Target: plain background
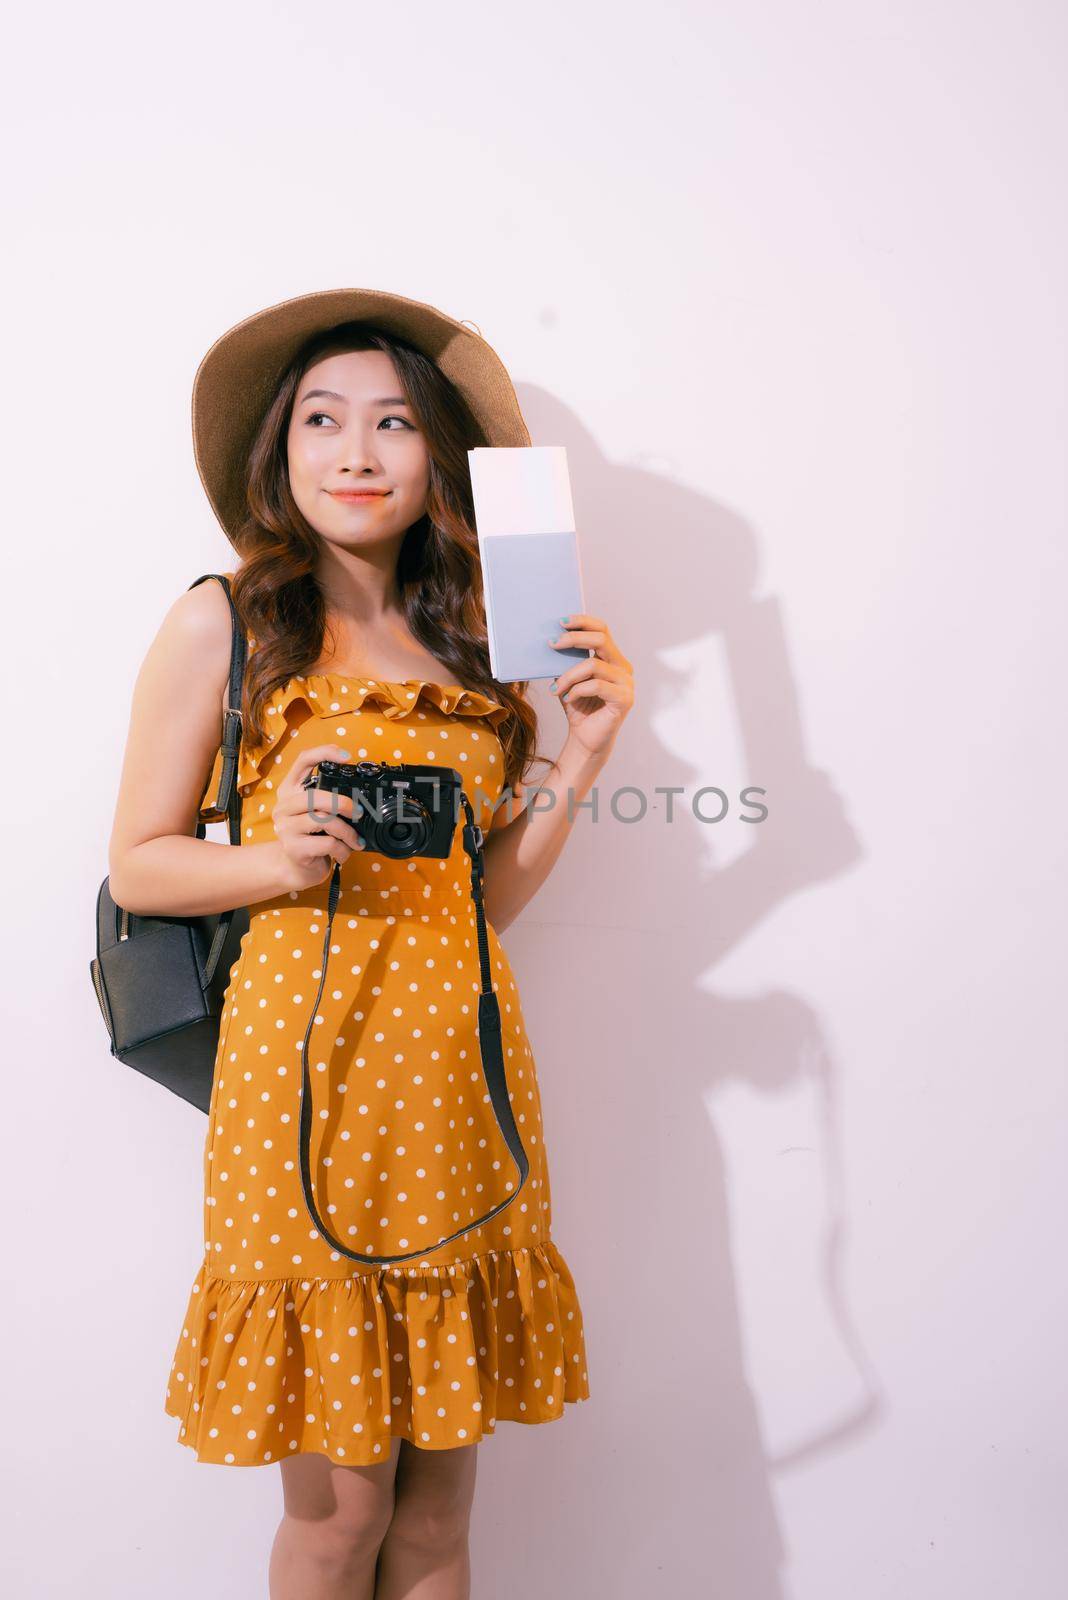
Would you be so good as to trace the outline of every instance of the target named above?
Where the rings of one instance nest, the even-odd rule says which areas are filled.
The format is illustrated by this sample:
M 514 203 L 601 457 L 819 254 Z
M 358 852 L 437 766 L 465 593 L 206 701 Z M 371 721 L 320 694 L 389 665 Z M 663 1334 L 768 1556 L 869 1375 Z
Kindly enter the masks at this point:
M 505 938 L 521 984 L 543 1092 L 557 1239 L 576 1277 L 585 1316 L 592 1399 L 545 1428 L 504 1424 L 482 1444 L 472 1541 L 476 1596 L 715 1600 L 1051 1600 L 1063 1581 L 1065 1549 L 1064 767 L 1065 17 L 1053 3 L 670 3 L 627 11 L 612 5 L 187 5 L 179 11 L 66 3 L 15 22 L 5 72 L 5 643 L 8 1305 L 3 1358 L 8 1594 L 260 1598 L 280 1501 L 278 1471 L 197 1464 L 161 1402 L 201 1243 L 202 1116 L 110 1059 L 87 971 L 135 671 L 167 607 L 194 578 L 232 562 L 194 471 L 189 430 L 190 382 L 207 345 L 241 317 L 292 294 L 342 285 L 392 289 L 474 321 L 512 372 L 535 441 L 568 447 L 591 611 L 607 620 L 636 670 L 637 702 L 601 780 L 602 817 L 582 816 L 551 879 Z M 732 802 L 722 823 L 659 808 L 629 826 L 607 814 L 611 791 L 625 786 L 722 787 Z M 746 783 L 767 789 L 768 822 L 745 823 L 735 797 Z M 542 750 L 557 753 L 564 719 L 542 683 Z

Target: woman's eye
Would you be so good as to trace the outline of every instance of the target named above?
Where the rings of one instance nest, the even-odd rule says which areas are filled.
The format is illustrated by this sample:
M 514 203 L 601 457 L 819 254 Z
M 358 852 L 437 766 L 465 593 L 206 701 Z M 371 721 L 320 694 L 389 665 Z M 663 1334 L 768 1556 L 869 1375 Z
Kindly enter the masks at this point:
M 393 415 L 382 419 L 381 427 L 387 422 L 399 422 L 402 428 L 412 432 L 417 430 L 404 418 L 397 415 Z M 313 426 L 320 417 L 330 421 L 335 421 L 326 413 L 317 411 L 310 414 L 305 420 L 308 426 Z M 387 431 L 398 431 L 391 429 Z

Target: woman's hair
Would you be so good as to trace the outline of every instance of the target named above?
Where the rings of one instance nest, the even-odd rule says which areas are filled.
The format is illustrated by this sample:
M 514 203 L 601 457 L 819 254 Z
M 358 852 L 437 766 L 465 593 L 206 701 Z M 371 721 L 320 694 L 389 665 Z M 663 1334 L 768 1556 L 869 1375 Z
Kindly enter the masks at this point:
M 323 541 L 298 510 L 289 484 L 287 439 L 292 409 L 302 377 L 313 364 L 332 354 L 379 348 L 391 357 L 431 458 L 426 513 L 406 531 L 398 557 L 397 576 L 403 610 L 411 633 L 448 668 L 454 682 L 506 704 L 512 714 L 497 727 L 504 751 L 504 786 L 516 790 L 532 761 L 548 761 L 533 751 L 537 729 L 536 713 L 525 697 L 526 684 L 498 684 L 491 676 L 484 616 L 483 587 L 466 450 L 487 442 L 463 397 L 428 356 L 401 338 L 366 322 L 347 322 L 312 336 L 299 350 L 280 381 L 249 452 L 246 474 L 246 514 L 232 539 L 243 562 L 231 585 L 239 620 L 257 643 L 248 660 L 243 697 L 245 739 L 250 748 L 266 741 L 264 708 L 274 688 L 311 671 L 322 656 L 327 623 L 325 600 L 313 571 Z

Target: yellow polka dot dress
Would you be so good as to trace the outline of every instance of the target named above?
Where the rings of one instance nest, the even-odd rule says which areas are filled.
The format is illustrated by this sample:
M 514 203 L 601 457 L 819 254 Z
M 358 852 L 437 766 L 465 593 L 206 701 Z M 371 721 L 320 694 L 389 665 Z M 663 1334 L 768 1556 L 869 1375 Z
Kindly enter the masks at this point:
M 581 1310 L 571 1272 L 551 1237 L 551 1197 L 536 1072 L 512 969 L 492 924 L 486 925 L 510 1102 L 531 1170 L 516 1199 L 481 1227 L 408 1262 L 376 1266 L 352 1261 L 330 1246 L 314 1225 L 302 1191 L 298 1138 L 302 1046 L 320 980 L 329 878 L 315 887 L 254 903 L 224 999 L 204 1155 L 204 1256 L 192 1286 L 168 1381 L 164 1410 L 180 1422 L 178 1438 L 206 1462 L 259 1466 L 302 1452 L 321 1452 L 340 1464 L 363 1465 L 389 1458 L 391 1435 L 432 1450 L 466 1445 L 493 1433 L 497 1420 L 541 1423 L 589 1396 Z M 519 1177 L 490 1105 L 476 1032 L 480 983 L 476 920 L 460 813 L 450 857 L 398 859 L 356 850 L 343 865 L 325 985 L 309 1040 L 309 1072 L 314 1110 L 309 1167 L 317 1206 L 334 1236 L 362 1254 L 399 1254 L 453 1233 L 515 1191 Z M 273 840 L 273 792 L 301 749 L 339 742 L 356 760 L 433 764 L 457 770 L 482 830 L 507 823 L 508 809 L 492 810 L 504 787 L 504 756 L 497 732 L 508 707 L 460 686 L 319 674 L 296 678 L 273 692 L 267 711 L 268 743 L 241 754 L 242 844 Z M 201 817 L 213 821 L 221 756 L 207 788 Z

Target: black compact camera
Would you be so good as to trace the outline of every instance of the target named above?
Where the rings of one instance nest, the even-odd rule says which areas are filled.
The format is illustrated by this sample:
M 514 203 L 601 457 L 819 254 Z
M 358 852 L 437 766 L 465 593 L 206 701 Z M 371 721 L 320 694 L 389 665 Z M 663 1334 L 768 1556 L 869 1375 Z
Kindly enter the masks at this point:
M 363 761 L 352 764 L 323 760 L 303 780 L 304 789 L 326 789 L 352 798 L 354 815 L 350 819 L 338 809 L 337 814 L 352 825 L 367 849 L 395 858 L 418 856 L 449 857 L 459 813 L 462 778 L 454 769 L 412 764 L 394 764 Z

